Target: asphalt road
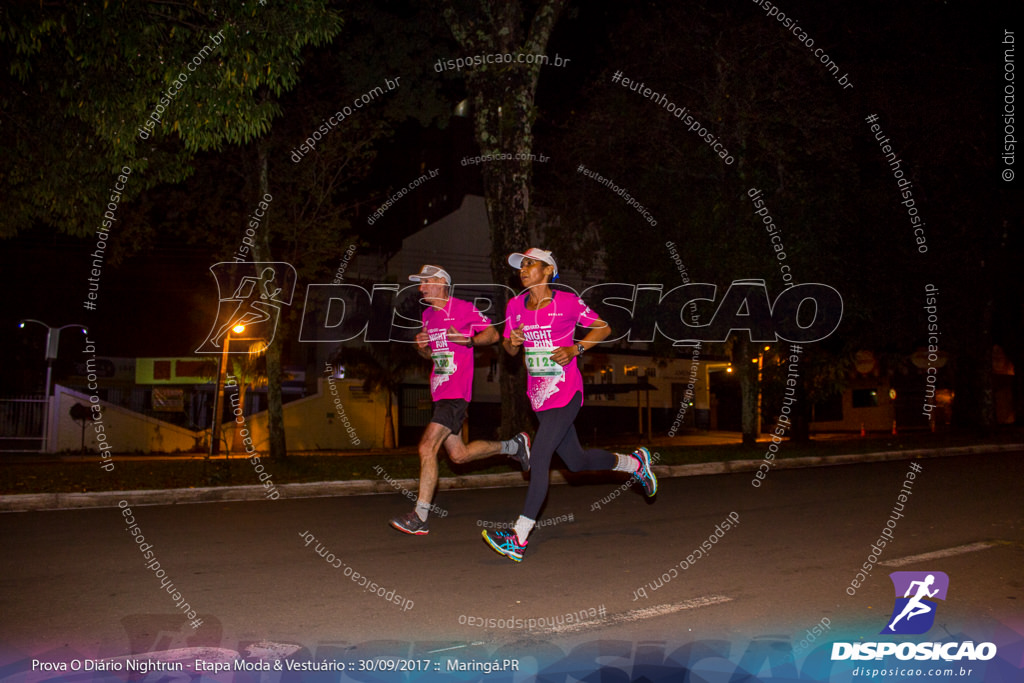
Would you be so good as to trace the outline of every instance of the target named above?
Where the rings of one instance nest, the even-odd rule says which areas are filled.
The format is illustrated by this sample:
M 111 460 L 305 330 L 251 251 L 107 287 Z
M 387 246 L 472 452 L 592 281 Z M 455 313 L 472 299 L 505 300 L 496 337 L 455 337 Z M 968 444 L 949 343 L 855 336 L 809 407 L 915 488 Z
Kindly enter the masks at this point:
M 411 507 L 401 495 L 168 506 L 130 506 L 141 534 L 180 596 L 173 599 L 141 554 L 118 508 L 0 514 L 4 551 L 0 560 L 0 638 L 5 654 L 112 656 L 199 645 L 239 650 L 252 641 L 299 644 L 323 651 L 417 653 L 440 649 L 550 643 L 564 650 L 593 641 L 684 642 L 721 637 L 737 643 L 771 635 L 798 642 L 806 630 L 827 619 L 830 638 L 876 639 L 893 607 L 892 570 L 946 571 L 951 587 L 936 623 L 950 633 L 1024 623 L 1024 463 L 1020 452 L 770 472 L 761 488 L 751 486 L 752 473 L 663 480 L 656 499 L 649 501 L 631 487 L 612 501 L 607 498 L 623 481 L 617 474 L 551 489 L 542 520 L 563 520 L 535 530 L 521 565 L 493 553 L 480 539 L 482 524 L 513 521 L 526 495 L 523 488 L 440 492 L 435 503 L 450 514 L 432 518 L 429 536 L 410 537 L 387 527 L 388 518 Z M 879 562 L 970 546 L 946 557 L 875 568 L 853 597 L 846 591 L 890 517 L 912 462 L 921 467 Z M 731 516 L 740 521 L 683 570 L 678 567 Z M 380 585 L 392 602 L 363 589 L 346 567 Z M 193 628 L 185 620 L 186 601 L 203 623 Z M 658 588 L 657 580 L 674 566 L 677 574 Z

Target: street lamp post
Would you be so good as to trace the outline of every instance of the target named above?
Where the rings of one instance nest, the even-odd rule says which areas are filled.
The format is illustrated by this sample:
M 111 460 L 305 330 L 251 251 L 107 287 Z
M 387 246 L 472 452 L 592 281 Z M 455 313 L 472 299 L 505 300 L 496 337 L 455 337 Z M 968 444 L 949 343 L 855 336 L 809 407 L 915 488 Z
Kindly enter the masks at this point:
M 49 452 L 49 423 L 52 371 L 53 361 L 58 357 L 60 332 L 68 328 L 79 328 L 85 335 L 89 332 L 85 326 L 78 324 L 69 324 L 57 327 L 51 326 L 37 319 L 24 319 L 18 322 L 19 329 L 24 329 L 26 323 L 35 323 L 47 328 L 47 337 L 45 358 L 47 362 L 44 403 L 43 433 L 44 452 Z
M 221 429 L 220 414 L 223 410 L 225 387 L 227 372 L 227 360 L 229 352 L 229 342 L 232 331 L 236 334 L 235 341 L 262 341 L 262 347 L 258 352 L 250 348 L 249 353 L 250 357 L 255 354 L 266 352 L 266 341 L 261 337 L 245 337 L 239 336 L 245 329 L 244 324 L 235 324 L 225 335 L 220 366 L 217 379 L 214 407 L 214 421 L 211 431 L 211 441 L 207 459 L 220 452 L 220 439 Z
M 207 457 L 212 457 L 220 453 L 220 444 L 221 420 L 220 420 L 224 398 L 224 382 L 227 372 L 229 342 L 232 331 L 238 334 L 242 333 L 245 329 L 244 325 L 235 325 L 225 333 L 220 366 L 217 377 L 217 382 L 213 410 L 213 422 L 211 430 L 211 441 Z

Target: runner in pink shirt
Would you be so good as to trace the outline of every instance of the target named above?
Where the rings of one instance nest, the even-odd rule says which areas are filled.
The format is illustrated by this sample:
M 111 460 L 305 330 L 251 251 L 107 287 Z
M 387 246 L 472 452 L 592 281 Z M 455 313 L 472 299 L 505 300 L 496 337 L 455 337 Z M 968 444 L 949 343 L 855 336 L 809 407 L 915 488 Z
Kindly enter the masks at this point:
M 651 468 L 649 451 L 642 447 L 627 456 L 598 449 L 582 450 L 573 424 L 583 401 L 583 382 L 576 358 L 611 334 L 610 327 L 578 297 L 563 291 L 552 291 L 549 282 L 558 275 L 557 265 L 550 251 L 532 248 L 523 253 L 512 254 L 507 262 L 520 271 L 520 279 L 527 291 L 512 299 L 507 306 L 503 346 L 509 354 L 515 356 L 522 350 L 528 375 L 527 393 L 539 422 L 530 455 L 532 473 L 523 512 L 511 531 L 483 532 L 484 539 L 493 549 L 515 561 L 521 561 L 527 540 L 548 491 L 548 477 L 552 456 L 556 451 L 571 471 L 592 470 L 612 470 L 630 473 L 643 487 L 647 496 L 654 496 L 657 490 L 657 480 Z M 577 325 L 589 328 L 587 335 L 577 343 L 573 338 Z
M 418 446 L 421 466 L 417 502 L 414 511 L 393 518 L 389 524 L 400 531 L 415 535 L 426 535 L 429 531 L 428 518 L 438 479 L 437 454 L 442 443 L 454 463 L 463 463 L 499 454 L 506 454 L 518 461 L 524 470 L 529 470 L 530 439 L 524 432 L 506 441 L 475 441 L 463 444 L 461 433 L 472 391 L 473 375 L 473 347 L 490 345 L 498 341 L 498 334 L 490 320 L 470 303 L 450 296 L 451 277 L 444 269 L 433 265 L 424 265 L 418 274 L 408 276 L 411 281 L 420 282 L 419 289 L 428 306 L 422 315 L 423 329 L 416 336 L 417 351 L 422 356 L 433 361 L 430 383 L 434 412 Z

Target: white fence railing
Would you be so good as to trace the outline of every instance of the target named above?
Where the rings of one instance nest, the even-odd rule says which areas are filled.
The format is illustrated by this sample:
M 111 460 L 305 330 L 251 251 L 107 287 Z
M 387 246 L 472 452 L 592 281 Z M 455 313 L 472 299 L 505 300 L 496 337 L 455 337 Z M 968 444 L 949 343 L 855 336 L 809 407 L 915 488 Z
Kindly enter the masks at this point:
M 46 413 L 46 398 L 39 396 L 14 398 L 0 398 L 0 452 L 42 452 L 45 447 Z

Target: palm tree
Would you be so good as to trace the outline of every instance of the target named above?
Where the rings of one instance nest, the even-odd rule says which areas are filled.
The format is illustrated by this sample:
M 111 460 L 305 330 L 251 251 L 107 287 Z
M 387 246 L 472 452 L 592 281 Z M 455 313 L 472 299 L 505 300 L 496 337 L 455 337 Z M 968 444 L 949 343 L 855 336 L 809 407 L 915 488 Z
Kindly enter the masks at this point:
M 266 370 L 265 356 L 268 346 L 267 342 L 261 339 L 249 345 L 248 353 L 244 356 L 235 355 L 231 358 L 233 374 L 237 377 L 238 405 L 244 411 L 246 394 L 247 390 L 266 386 L 268 382 Z M 243 426 L 236 421 L 232 442 L 232 450 L 237 452 L 242 450 L 242 437 L 240 433 Z
M 336 352 L 334 362 L 345 368 L 347 376 L 363 380 L 363 391 L 371 394 L 380 391 L 385 392 L 385 431 L 383 441 L 384 448 L 395 448 L 396 442 L 392 415 L 393 411 L 392 393 L 396 393 L 405 379 L 410 373 L 423 368 L 424 361 L 409 345 L 392 343 L 382 344 L 371 343 L 363 346 L 343 347 Z
M 265 356 L 268 346 L 266 340 L 260 339 L 250 344 L 247 352 L 244 356 L 239 352 L 229 353 L 230 371 L 225 378 L 224 402 L 239 406 L 244 410 L 246 394 L 248 390 L 267 386 L 268 380 L 266 369 Z M 241 451 L 239 431 L 243 427 L 236 422 L 230 442 L 227 433 L 222 432 L 220 436 L 221 446 L 225 453 Z M 207 358 L 198 375 L 216 384 L 220 366 L 216 360 Z M 227 383 L 228 376 L 235 378 L 235 386 L 238 393 L 238 402 L 231 401 L 228 392 L 230 387 Z M 224 405 L 221 405 L 220 412 L 224 411 Z

